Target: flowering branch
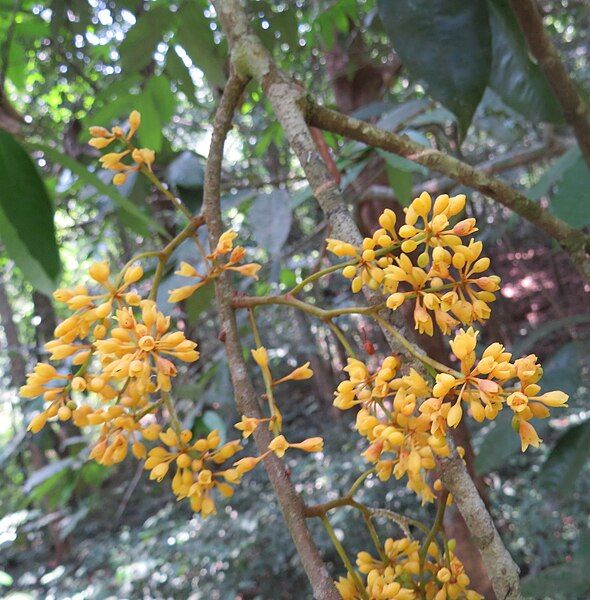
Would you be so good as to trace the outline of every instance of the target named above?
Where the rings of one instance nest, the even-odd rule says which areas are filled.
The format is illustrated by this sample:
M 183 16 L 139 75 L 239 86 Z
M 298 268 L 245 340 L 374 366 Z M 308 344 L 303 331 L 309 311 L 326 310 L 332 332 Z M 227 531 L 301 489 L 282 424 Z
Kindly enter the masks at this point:
M 272 484 L 284 517 L 314 592 L 314 597 L 320 600 L 336 600 L 339 596 L 328 573 L 317 548 L 307 527 L 303 501 L 297 493 L 281 460 L 271 452 L 263 462 Z M 223 232 L 220 204 L 220 177 L 224 143 L 231 124 L 234 111 L 247 80 L 234 73 L 228 81 L 216 113 L 209 155 L 205 173 L 203 203 L 212 249 Z M 237 407 L 242 414 L 258 419 L 262 418 L 255 389 L 247 371 L 242 352 L 237 325 L 231 302 L 234 292 L 226 273 L 222 273 L 215 281 L 215 289 L 219 319 L 222 333 L 220 337 L 224 340 Z M 265 427 L 257 427 L 253 436 L 262 455 L 266 452 L 272 439 L 270 432 Z
M 250 29 L 247 17 L 239 0 L 214 0 L 214 5 L 230 48 L 232 66 L 243 76 L 249 76 L 258 80 L 270 102 L 292 148 L 298 157 L 315 196 L 327 218 L 336 237 L 356 246 L 361 246 L 361 236 L 339 192 L 338 187 L 321 157 L 307 126 L 306 117 L 310 119 L 309 110 L 302 112 L 306 107 L 302 90 L 290 77 L 278 69 L 268 52 Z M 518 569 L 496 533 L 489 547 L 494 549 L 494 553 L 486 553 L 480 548 L 489 573 L 503 573 L 500 577 L 494 578 L 494 588 L 498 596 L 507 600 L 515 600 L 520 597 L 518 589 Z M 469 506 L 476 518 L 479 513 L 483 524 L 492 519 L 486 509 L 475 503 L 473 494 L 477 495 L 477 491 L 462 461 L 457 458 L 457 468 L 462 472 L 460 477 L 453 471 L 446 473 L 447 487 L 453 494 L 462 513 Z M 575 254 L 579 264 L 585 260 L 586 238 L 580 239 L 580 233 L 563 224 L 572 238 L 578 238 Z M 469 528 L 475 542 L 480 541 L 477 536 L 479 525 L 476 519 L 469 522 Z M 567 248 L 572 242 L 563 231 L 557 231 L 559 238 Z M 387 338 L 394 351 L 400 351 L 397 342 L 386 329 Z M 367 292 L 367 296 L 377 303 L 383 302 L 383 297 Z M 409 359 L 409 364 L 414 364 L 415 360 L 404 348 L 401 354 Z M 351 133 L 361 131 L 365 124 L 352 128 Z M 547 223 L 538 213 L 539 207 L 534 206 L 538 220 Z M 391 314 L 384 313 L 382 318 L 389 319 Z M 511 194 L 520 195 L 508 188 Z M 316 125 L 322 127 L 322 122 Z
M 302 106 L 309 124 L 399 155 L 446 175 L 492 198 L 536 225 L 554 238 L 570 256 L 577 269 L 586 279 L 590 280 L 590 239 L 580 230 L 572 227 L 543 208 L 504 182 L 440 151 L 423 146 L 405 137 L 386 131 L 368 123 L 321 106 L 311 99 L 300 97 L 299 101 Z

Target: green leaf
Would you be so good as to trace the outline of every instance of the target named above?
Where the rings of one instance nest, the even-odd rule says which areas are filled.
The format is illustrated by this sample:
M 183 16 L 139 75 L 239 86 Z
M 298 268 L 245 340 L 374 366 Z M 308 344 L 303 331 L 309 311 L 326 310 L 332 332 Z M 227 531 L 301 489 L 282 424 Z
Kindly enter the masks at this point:
M 97 487 L 109 476 L 109 469 L 101 465 L 94 461 L 90 461 L 85 463 L 80 471 L 80 476 L 84 484 Z
M 167 181 L 176 188 L 177 194 L 193 213 L 200 211 L 202 201 L 204 174 L 203 159 L 194 153 L 189 151 L 184 151 L 173 160 L 169 165 L 166 172 Z
M 73 458 L 65 458 L 50 463 L 32 473 L 23 485 L 23 491 L 26 495 L 43 483 L 57 474 L 70 469 L 74 463 Z
M 12 576 L 8 573 L 2 570 L 0 570 L 0 586 L 7 587 L 12 585 L 14 581 Z
M 196 190 L 201 190 L 204 182 L 204 171 L 203 160 L 193 152 L 187 151 L 183 151 L 180 155 L 171 162 L 168 167 L 166 173 L 167 179 L 173 186 Z
M 202 417 L 202 421 L 209 431 L 217 430 L 219 434 L 221 439 L 221 443 L 225 443 L 226 437 L 226 424 L 218 413 L 210 410 L 206 410 Z
M 144 93 L 139 95 L 135 96 L 135 107 L 141 114 L 142 118 L 142 122 L 137 134 L 142 146 L 152 149 L 156 152 L 161 151 L 163 139 L 162 128 L 163 123 L 157 106 L 155 100 L 151 94 Z
M 292 288 L 297 284 L 297 280 L 296 273 L 292 270 L 286 267 L 280 269 L 279 282 L 288 289 Z
M 558 217 L 574 227 L 580 228 L 590 224 L 590 201 L 588 201 L 588 191 L 590 188 L 590 170 L 583 157 L 579 157 L 577 161 L 568 169 L 564 172 L 562 180 L 557 185 L 551 200 L 551 210 Z
M 486 0 L 378 0 L 378 10 L 385 29 L 404 65 L 413 77 L 424 81 L 431 97 L 439 101 L 457 116 L 461 135 L 465 134 L 488 83 L 492 61 L 491 36 Z
M 392 167 L 388 164 L 386 164 L 386 169 L 389 182 L 402 206 L 409 206 L 412 199 L 412 191 L 413 177 L 411 172 L 401 169 Z
M 214 298 L 214 287 L 211 283 L 200 288 L 187 299 L 185 303 L 185 309 L 188 322 L 192 325 L 196 325 L 201 314 L 210 307 Z
M 196 90 L 189 70 L 182 59 L 178 55 L 174 49 L 170 48 L 166 55 L 166 72 L 171 79 L 176 82 L 178 90 L 184 93 L 188 101 L 194 103 Z
M 156 223 L 135 204 L 130 200 L 121 194 L 114 185 L 108 184 L 102 180 L 94 173 L 90 171 L 83 165 L 57 149 L 43 144 L 28 144 L 31 148 L 42 151 L 52 162 L 59 164 L 68 169 L 87 184 L 93 187 L 100 193 L 110 198 L 129 217 L 128 221 L 130 225 L 138 233 L 143 235 L 146 229 L 156 229 L 165 234 L 164 228 Z
M 397 169 L 424 175 L 428 175 L 428 169 L 422 165 L 416 163 L 398 155 L 382 150 L 378 149 L 377 152 L 385 161 L 390 167 Z
M 169 121 L 175 112 L 177 103 L 176 97 L 171 88 L 170 82 L 167 77 L 163 75 L 153 76 L 147 82 L 144 93 L 150 94 L 160 116 L 161 126 L 165 126 Z
M 489 85 L 502 99 L 507 105 L 519 112 L 532 121 L 542 121 L 558 123 L 564 120 L 558 103 L 554 96 L 542 71 L 529 57 L 527 45 L 519 26 L 507 0 L 488 0 L 489 15 L 492 34 L 492 69 Z
M 506 460 L 520 449 L 520 439 L 518 435 L 511 427 L 511 415 L 507 412 L 503 412 L 491 423 L 479 447 L 475 463 L 477 473 L 481 475 L 497 470 L 505 464 Z
M 82 122 L 85 137 L 90 140 L 90 135 L 86 133 L 88 127 L 98 125 L 108 127 L 115 121 L 123 118 L 127 118 L 131 111 L 136 108 L 136 102 L 137 96 L 127 93 L 120 96 L 108 99 L 104 103 L 100 102 L 95 102 L 91 111 L 85 117 Z
M 34 163 L 26 152 L 9 133 L 0 130 L 0 236 L 7 252 L 35 288 L 50 294 L 55 287 L 61 270 L 61 266 L 54 222 L 54 211 L 51 199 Z
M 564 173 L 574 166 L 581 156 L 581 152 L 578 146 L 574 145 L 552 163 L 550 167 L 546 170 L 535 185 L 528 191 L 527 195 L 533 200 L 537 200 L 548 194 L 553 185 L 560 181 L 563 177 Z
M 511 350 L 516 358 L 532 351 L 537 343 L 556 331 L 573 326 L 590 322 L 590 314 L 579 314 L 548 321 L 537 327 L 521 339 L 516 341 Z
M 191 59 L 192 63 L 203 72 L 210 86 L 222 87 L 225 85 L 226 77 L 224 71 L 225 54 L 220 46 L 215 43 L 213 33 L 210 27 L 210 22 L 205 16 L 201 8 L 191 3 L 180 9 L 178 13 L 179 26 L 175 36 L 176 41 L 183 47 Z
M 521 580 L 521 590 L 526 597 L 541 598 L 553 598 L 557 597 L 574 598 L 587 598 L 590 591 L 590 571 L 585 560 L 574 560 L 570 562 L 551 566 L 537 573 L 530 574 Z
M 271 29 L 279 30 L 281 42 L 287 43 L 292 51 L 297 50 L 299 46 L 298 20 L 295 6 L 291 7 L 286 8 L 280 12 L 276 12 L 272 14 L 271 25 Z
M 509 410 L 505 410 L 491 423 L 479 447 L 475 463 L 476 472 L 481 475 L 500 470 L 506 463 L 507 459 L 515 454 L 520 453 L 521 444 L 519 434 L 512 429 L 511 422 L 513 413 Z M 548 421 L 533 421 L 534 426 L 542 439 L 549 427 Z
M 574 490 L 575 484 L 590 456 L 590 422 L 586 421 L 567 430 L 558 440 L 541 469 L 538 481 L 538 485 L 544 490 L 549 490 L 558 495 L 563 499 L 567 498 Z
M 587 358 L 587 354 L 581 351 L 580 347 L 584 343 L 580 340 L 579 342 L 570 342 L 565 344 L 547 360 L 544 363 L 543 376 L 539 383 L 540 383 L 543 392 L 557 390 L 561 390 L 567 393 L 571 396 L 574 395 L 582 384 L 581 371 L 582 373 L 582 359 Z
M 261 194 L 254 200 L 248 214 L 252 229 L 254 238 L 257 244 L 267 250 L 271 256 L 278 255 L 288 237 L 292 222 L 292 213 L 289 194 L 284 190 L 279 189 L 267 194 Z
M 118 50 L 121 58 L 121 64 L 124 71 L 138 71 L 144 68 L 151 62 L 156 46 L 163 38 L 168 29 L 173 25 L 174 15 L 167 6 L 159 5 L 141 14 L 134 26 L 128 31 L 126 37 L 120 45 Z

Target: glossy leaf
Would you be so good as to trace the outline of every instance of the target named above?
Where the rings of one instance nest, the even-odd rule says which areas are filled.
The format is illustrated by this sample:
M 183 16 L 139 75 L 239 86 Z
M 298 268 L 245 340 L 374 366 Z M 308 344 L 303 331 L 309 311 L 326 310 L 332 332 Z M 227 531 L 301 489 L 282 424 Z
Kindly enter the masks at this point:
M 511 422 L 513 413 L 506 408 L 490 425 L 479 446 L 475 462 L 476 472 L 481 475 L 500 470 L 506 463 L 507 459 L 521 453 L 521 444 L 519 435 L 512 429 Z M 545 434 L 549 423 L 545 420 L 534 420 L 533 425 L 542 439 Z M 534 449 L 529 449 L 528 452 L 534 452 Z
M 103 194 L 109 198 L 129 217 L 127 221 L 132 228 L 138 233 L 145 234 L 146 229 L 151 229 L 155 228 L 162 232 L 166 231 L 162 227 L 158 225 L 134 203 L 120 193 L 116 186 L 106 183 L 94 173 L 88 170 L 85 166 L 56 149 L 46 145 L 38 144 L 30 144 L 30 147 L 42 151 L 51 162 L 59 164 L 68 169 L 77 176 L 85 183 L 95 188 L 99 193 Z
M 163 140 L 162 125 L 162 121 L 160 113 L 154 97 L 151 94 L 146 93 L 135 96 L 135 108 L 142 114 L 142 123 L 137 135 L 142 146 L 152 149 L 158 153 L 162 147 Z
M 541 176 L 538 181 L 528 192 L 528 196 L 532 199 L 537 200 L 546 195 L 550 192 L 551 188 L 563 178 L 565 172 L 575 165 L 579 157 L 581 157 L 581 152 L 578 146 L 575 145 L 570 148 L 562 155 L 553 162 Z
M 9 133 L 0 131 L 0 237 L 7 253 L 15 262 L 34 287 L 49 294 L 54 288 L 61 270 L 61 264 L 55 230 L 53 205 L 43 181 L 40 176 L 34 163 L 24 149 Z
M 584 422 L 569 429 L 561 436 L 555 446 L 551 451 L 540 472 L 538 483 L 543 490 L 549 490 L 565 499 L 573 492 L 576 481 L 581 473 L 584 466 L 590 458 L 590 422 Z
M 177 88 L 180 91 L 184 94 L 189 102 L 194 102 L 196 90 L 189 70 L 183 61 L 173 48 L 170 48 L 167 53 L 166 58 L 166 72 L 170 79 L 176 82 Z
M 575 227 L 584 227 L 590 223 L 590 201 L 588 201 L 588 191 L 590 188 L 590 170 L 583 157 L 579 157 L 575 163 L 568 169 L 564 172 L 563 177 L 557 185 L 551 200 L 551 210 L 558 217 Z
M 163 39 L 167 26 L 171 25 L 174 16 L 167 6 L 160 5 L 152 8 L 142 14 L 128 32 L 125 38 L 119 47 L 119 52 L 121 60 L 123 71 L 138 71 L 144 68 L 151 62 L 157 44 Z
M 430 96 L 439 101 L 457 116 L 460 132 L 464 135 L 488 83 L 492 61 L 491 36 L 486 0 L 378 0 L 379 13 L 385 29 L 405 67 L 413 78 L 424 81 Z
M 522 580 L 522 592 L 526 597 L 539 598 L 551 598 L 556 596 L 570 598 L 587 598 L 590 591 L 590 570 L 588 570 L 586 560 L 574 560 L 570 562 L 551 566 L 537 573 L 529 575 Z
M 210 21 L 205 16 L 202 10 L 192 4 L 188 4 L 178 12 L 179 25 L 174 38 L 185 50 L 190 57 L 193 64 L 203 72 L 208 82 L 212 86 L 223 87 L 226 79 L 224 72 L 225 57 L 221 46 L 216 45 L 210 25 Z
M 196 325 L 201 314 L 212 305 L 214 298 L 214 287 L 211 283 L 200 288 L 187 299 L 185 303 L 185 309 L 188 322 L 192 325 Z
M 146 85 L 144 93 L 150 94 L 159 114 L 162 126 L 166 125 L 176 110 L 177 103 L 175 94 L 173 93 L 169 79 L 163 75 L 159 75 L 150 77 Z
M 412 199 L 412 189 L 413 177 L 411 172 L 386 165 L 387 174 L 390 185 L 395 193 L 396 197 L 403 206 L 408 206 Z
M 520 450 L 520 440 L 518 434 L 511 428 L 511 415 L 507 412 L 503 412 L 491 423 L 488 430 L 485 434 L 478 450 L 475 464 L 477 473 L 481 475 L 497 470 L 505 464 L 505 460 Z
M 512 351 L 514 356 L 518 357 L 533 351 L 537 343 L 555 332 L 568 327 L 573 327 L 581 324 L 590 323 L 590 314 L 579 314 L 548 321 L 536 327 L 524 337 L 513 344 Z
M 507 0 L 488 0 L 489 15 L 492 34 L 492 49 L 493 53 L 492 68 L 489 85 L 502 99 L 506 104 L 532 121 L 545 121 L 558 123 L 563 120 L 562 112 L 541 69 L 530 59 L 526 42 Z
M 67 458 L 54 461 L 49 463 L 40 469 L 33 472 L 26 481 L 23 486 L 23 492 L 28 494 L 34 489 L 57 474 L 69 469 L 73 466 L 74 462 L 73 458 Z
M 254 201 L 249 212 L 249 218 L 256 243 L 264 248 L 273 256 L 279 253 L 288 237 L 292 222 L 292 213 L 289 194 L 284 190 L 276 190 L 270 193 L 259 195 Z
M 545 360 L 543 365 L 544 369 L 543 376 L 540 383 L 544 392 L 555 390 L 561 390 L 567 393 L 571 396 L 575 394 L 583 382 L 581 377 L 583 359 L 587 359 L 587 353 L 582 349 L 583 343 L 581 339 L 580 342 L 570 342 L 563 345 L 547 360 Z

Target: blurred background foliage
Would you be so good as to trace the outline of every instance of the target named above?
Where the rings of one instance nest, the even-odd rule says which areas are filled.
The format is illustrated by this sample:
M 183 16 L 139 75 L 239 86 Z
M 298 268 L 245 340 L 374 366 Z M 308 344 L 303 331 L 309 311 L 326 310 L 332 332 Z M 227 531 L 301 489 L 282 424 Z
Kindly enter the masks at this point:
M 43 348 L 62 314 L 49 295 L 56 285 L 76 285 L 92 261 L 107 258 L 120 267 L 138 250 L 156 249 L 182 225 L 165 199 L 136 176 L 117 189 L 97 164 L 97 153 L 86 145 L 88 125 L 117 125 L 133 108 L 142 111 L 141 144 L 157 150 L 156 172 L 193 211 L 199 211 L 212 114 L 227 76 L 227 47 L 208 1 L 201 0 L 0 0 L 0 346 L 0 472 L 0 596 L 14 598 L 310 598 L 308 587 L 263 471 L 256 471 L 214 519 L 194 518 L 184 503 L 176 504 L 164 486 L 151 485 L 133 458 L 110 470 L 86 460 L 89 432 L 53 425 L 34 438 L 24 431 L 40 400 L 23 402 L 16 394 L 28 367 L 47 356 Z M 590 225 L 590 173 L 539 68 L 532 62 L 507 1 L 248 0 L 246 4 L 258 33 L 277 61 L 316 97 L 338 109 L 447 152 L 504 179 L 577 228 Z M 566 256 L 541 232 L 480 195 L 404 159 L 326 134 L 324 138 L 361 231 L 371 231 L 385 206 L 399 210 L 419 191 L 469 193 L 468 215 L 477 217 L 486 252 L 505 285 L 479 342 L 499 340 L 517 354 L 536 352 L 544 364 L 547 387 L 571 393 L 570 408 L 545 424 L 542 449 L 520 454 L 518 437 L 502 419 L 460 434 L 475 450 L 471 465 L 501 532 L 521 568 L 527 594 L 536 598 L 587 598 L 590 594 L 589 478 L 590 436 L 588 381 L 589 294 Z M 251 256 L 265 265 L 259 282 L 242 283 L 251 295 L 285 291 L 326 261 L 323 240 L 330 232 L 260 90 L 249 85 L 227 147 L 223 179 L 225 221 L 237 229 Z M 347 488 L 363 468 L 350 416 L 337 414 L 330 404 L 345 358 L 329 327 L 282 307 L 270 307 L 257 314 L 277 372 L 310 359 L 316 376 L 287 390 L 279 400 L 293 438 L 322 434 L 327 441 L 324 455 L 289 462 L 294 482 L 308 500 L 322 501 Z M 218 427 L 228 437 L 238 417 L 217 330 L 211 288 L 204 288 L 179 307 L 166 306 L 167 290 L 179 285 L 171 267 L 157 299 L 200 344 L 202 359 L 184 370 L 174 393 L 186 426 L 203 433 Z M 589 47 L 590 7 L 581 0 L 540 1 L 546 27 L 585 97 L 590 89 Z M 369 479 L 364 491 L 366 503 L 417 515 L 426 513 L 400 485 L 379 486 Z M 325 307 L 351 302 L 347 283 L 336 275 L 308 293 L 308 300 Z M 369 340 L 381 354 L 387 348 L 377 332 L 359 318 L 339 323 L 359 347 Z M 334 518 L 352 553 L 363 548 L 365 531 L 346 511 Z M 336 576 L 342 569 L 322 531 L 313 530 Z M 177 249 L 173 262 L 199 260 L 189 243 Z M 449 349 L 436 338 L 427 348 L 448 361 Z M 469 542 L 454 523 L 447 524 L 459 539 L 468 553 Z M 244 346 L 254 345 L 244 321 Z M 382 521 L 383 530 L 395 534 L 395 523 Z

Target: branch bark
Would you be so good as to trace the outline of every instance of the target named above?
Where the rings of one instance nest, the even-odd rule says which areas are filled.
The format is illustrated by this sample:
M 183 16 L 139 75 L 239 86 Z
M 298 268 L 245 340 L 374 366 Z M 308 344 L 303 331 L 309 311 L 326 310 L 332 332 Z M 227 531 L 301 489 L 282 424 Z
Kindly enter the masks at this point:
M 361 120 L 356 119 L 321 106 L 311 99 L 301 100 L 305 108 L 306 117 L 309 124 L 362 142 L 372 147 L 378 148 L 394 153 L 446 175 L 492 198 L 531 222 L 552 236 L 569 255 L 578 270 L 586 280 L 590 280 L 590 239 L 580 230 L 572 227 L 543 208 L 504 182 L 438 150 L 426 147 L 409 139 L 381 129 Z
M 511 6 L 526 40 L 530 51 L 544 73 L 563 111 L 566 121 L 572 128 L 587 164 L 590 168 L 590 110 L 578 92 L 575 84 L 567 72 L 558 52 L 545 28 L 535 0 L 510 0 Z
M 340 597 L 326 568 L 307 526 L 304 503 L 296 490 L 282 461 L 272 454 L 263 461 L 272 484 L 285 520 L 312 587 L 315 598 L 319 600 L 336 600 Z M 212 139 L 205 173 L 203 207 L 208 228 L 211 247 L 215 247 L 223 229 L 220 205 L 220 187 L 221 165 L 225 140 L 230 127 L 234 111 L 245 86 L 246 79 L 234 74 L 230 78 L 223 93 L 215 118 Z M 227 276 L 223 275 L 215 280 L 215 292 L 222 337 L 225 345 L 237 407 L 241 414 L 258 418 L 262 417 L 255 389 L 249 376 L 242 352 L 237 325 L 232 306 L 234 291 Z M 270 432 L 264 427 L 258 427 L 254 434 L 256 445 L 261 453 L 266 451 L 272 438 Z
M 293 150 L 297 156 L 316 198 L 331 225 L 333 236 L 357 245 L 361 243 L 361 236 L 335 182 L 315 145 L 306 122 L 306 117 L 313 117 L 314 111 L 303 112 L 309 107 L 303 89 L 276 66 L 268 52 L 249 27 L 248 18 L 239 0 L 212 0 L 223 30 L 228 40 L 233 68 L 243 77 L 252 77 L 260 83 Z M 491 575 L 496 595 L 504 600 L 520 600 L 518 581 L 519 570 L 506 549 L 461 459 L 456 454 L 451 463 L 441 463 L 447 487 L 456 499 L 459 508 L 468 524 L 472 536 Z M 383 330 L 393 351 L 402 354 L 412 365 L 417 363 L 402 349 L 388 330 Z M 224 309 L 226 323 L 231 324 L 234 317 L 229 306 Z M 493 536 L 483 538 L 478 534 L 482 531 L 489 531 L 491 526 Z M 224 297 L 222 287 L 219 292 L 218 304 Z M 351 128 L 354 133 L 365 125 L 359 121 L 360 127 Z M 386 318 L 396 314 L 389 310 Z M 218 286 L 226 286 L 226 282 L 222 281 Z M 246 373 L 240 366 L 238 373 Z M 315 126 L 322 127 L 322 123 L 318 121 Z M 241 360 L 241 354 L 235 360 Z

